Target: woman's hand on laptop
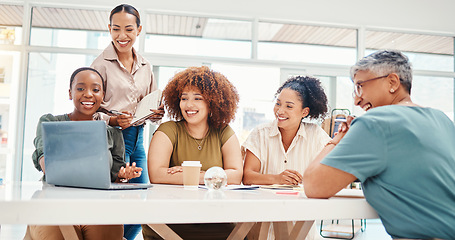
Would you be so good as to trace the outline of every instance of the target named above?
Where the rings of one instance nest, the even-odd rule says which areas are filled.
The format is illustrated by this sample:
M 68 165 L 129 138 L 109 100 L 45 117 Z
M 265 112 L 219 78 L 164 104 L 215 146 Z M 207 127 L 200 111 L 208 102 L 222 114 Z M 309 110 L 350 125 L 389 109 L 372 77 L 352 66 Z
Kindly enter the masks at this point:
M 125 167 L 122 166 L 118 173 L 118 180 L 122 182 L 126 182 L 131 179 L 134 178 L 141 176 L 142 170 L 142 168 L 138 167 L 136 167 L 136 163 L 134 161 L 133 164 L 130 166 L 127 162 Z

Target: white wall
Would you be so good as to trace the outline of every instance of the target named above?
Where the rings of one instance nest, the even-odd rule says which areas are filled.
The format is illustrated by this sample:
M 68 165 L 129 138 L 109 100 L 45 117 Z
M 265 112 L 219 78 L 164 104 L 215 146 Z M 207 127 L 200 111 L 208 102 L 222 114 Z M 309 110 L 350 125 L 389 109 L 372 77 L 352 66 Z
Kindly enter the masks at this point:
M 110 0 L 50 0 L 46 1 L 28 0 L 6 0 L 7 3 L 21 3 L 25 2 L 42 4 L 65 5 L 111 9 L 121 3 L 128 3 L 133 5 L 141 11 L 145 10 L 162 11 L 170 11 L 192 13 L 199 13 L 220 16 L 236 16 L 242 18 L 258 18 L 296 21 L 301 22 L 331 24 L 356 27 L 361 26 L 377 28 L 391 28 L 409 31 L 423 31 L 431 33 L 440 33 L 450 35 L 455 35 L 455 1 L 451 0 L 374 0 L 283 0 L 156 0 L 132 0 L 128 1 Z

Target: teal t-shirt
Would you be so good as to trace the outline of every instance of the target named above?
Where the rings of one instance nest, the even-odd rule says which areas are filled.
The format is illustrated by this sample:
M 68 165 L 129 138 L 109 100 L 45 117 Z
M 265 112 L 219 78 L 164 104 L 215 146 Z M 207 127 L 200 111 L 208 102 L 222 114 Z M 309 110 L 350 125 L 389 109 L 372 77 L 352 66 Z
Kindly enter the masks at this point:
M 429 108 L 392 105 L 374 108 L 354 120 L 349 131 L 341 142 L 323 159 L 321 163 L 349 173 L 357 177 L 362 183 L 365 198 L 378 213 L 388 233 L 394 238 L 431 238 L 454 239 L 455 235 L 455 127 L 453 122 L 441 111 Z

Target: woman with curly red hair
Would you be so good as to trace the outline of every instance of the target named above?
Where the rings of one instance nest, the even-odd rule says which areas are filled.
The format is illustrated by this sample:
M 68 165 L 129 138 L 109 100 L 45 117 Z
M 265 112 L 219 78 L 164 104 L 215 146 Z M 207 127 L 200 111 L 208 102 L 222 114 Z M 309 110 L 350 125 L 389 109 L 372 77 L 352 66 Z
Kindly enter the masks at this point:
M 151 183 L 171 184 L 183 184 L 182 164 L 184 160 L 200 160 L 202 165 L 199 183 L 204 184 L 203 178 L 206 170 L 214 166 L 222 167 L 226 171 L 228 184 L 241 184 L 243 172 L 243 165 L 239 142 L 232 128 L 227 124 L 234 119 L 238 105 L 239 97 L 236 89 L 225 76 L 206 67 L 201 67 L 191 67 L 175 75 L 169 82 L 163 92 L 164 103 L 171 118 L 177 120 L 162 123 L 156 131 L 150 143 L 148 161 L 149 178 Z M 219 234 L 221 231 L 211 231 L 215 228 L 209 227 L 205 224 L 192 224 L 197 226 L 188 231 L 188 225 L 185 231 L 188 235 L 202 239 L 204 233 Z M 150 235 L 151 229 L 143 226 L 144 239 L 154 239 Z M 179 224 L 169 226 L 182 237 L 188 239 L 178 231 Z M 215 235 L 210 235 L 207 239 L 218 239 Z M 227 235 L 222 235 L 219 239 L 226 239 Z M 232 231 L 232 224 L 228 224 L 228 228 Z M 218 224 L 216 228 L 220 229 Z
M 228 124 L 234 119 L 238 104 L 239 98 L 236 88 L 222 74 L 213 71 L 205 66 L 200 67 L 192 67 L 176 74 L 167 85 L 163 92 L 164 103 L 171 118 L 176 120 L 161 124 L 155 133 L 150 144 L 148 159 L 148 168 L 151 183 L 183 184 L 183 180 L 181 164 L 186 160 L 195 160 L 200 159 L 202 165 L 199 183 L 203 184 L 204 171 L 211 167 L 216 166 L 224 168 L 228 177 L 228 184 L 240 184 L 242 177 L 242 161 L 239 142 L 233 130 Z

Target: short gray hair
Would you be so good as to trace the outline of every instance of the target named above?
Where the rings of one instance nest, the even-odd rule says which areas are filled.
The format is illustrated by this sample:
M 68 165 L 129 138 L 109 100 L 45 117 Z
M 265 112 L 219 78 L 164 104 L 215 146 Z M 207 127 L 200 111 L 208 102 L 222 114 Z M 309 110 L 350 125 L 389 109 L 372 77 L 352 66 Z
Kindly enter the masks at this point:
M 354 79 L 354 77 L 358 71 L 369 71 L 378 75 L 379 76 L 395 73 L 399 76 L 400 82 L 410 94 L 412 83 L 412 68 L 410 63 L 408 57 L 399 51 L 393 50 L 380 50 L 369 55 L 359 60 L 355 65 L 351 67 L 350 73 L 351 75 L 351 79 Z

